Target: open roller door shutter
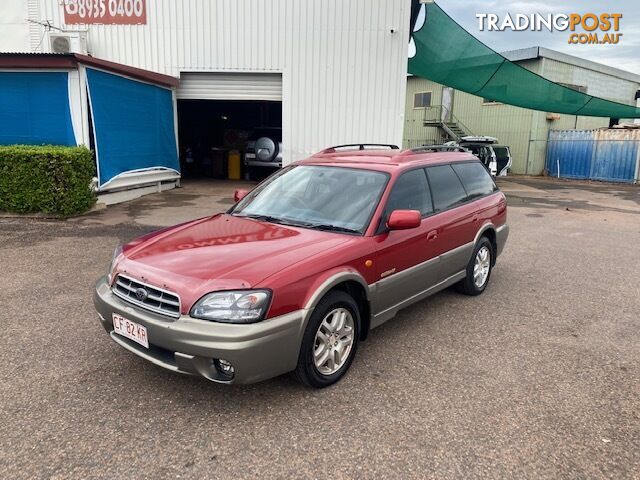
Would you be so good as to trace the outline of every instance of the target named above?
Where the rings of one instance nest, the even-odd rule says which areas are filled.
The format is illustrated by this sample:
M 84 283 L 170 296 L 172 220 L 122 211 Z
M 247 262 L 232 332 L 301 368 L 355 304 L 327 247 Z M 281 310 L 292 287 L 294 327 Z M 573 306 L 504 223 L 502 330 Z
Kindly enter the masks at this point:
M 218 100 L 257 100 L 282 101 L 282 78 L 281 74 L 261 73 L 181 73 L 180 84 L 177 91 L 177 99 Z
M 171 90 L 87 67 L 87 77 L 91 111 L 93 122 L 98 170 L 99 184 L 101 189 L 125 175 L 153 171 L 167 171 L 177 178 L 180 170 L 178 157 L 174 119 L 173 96 Z M 144 183 L 144 178 L 141 174 L 139 183 Z

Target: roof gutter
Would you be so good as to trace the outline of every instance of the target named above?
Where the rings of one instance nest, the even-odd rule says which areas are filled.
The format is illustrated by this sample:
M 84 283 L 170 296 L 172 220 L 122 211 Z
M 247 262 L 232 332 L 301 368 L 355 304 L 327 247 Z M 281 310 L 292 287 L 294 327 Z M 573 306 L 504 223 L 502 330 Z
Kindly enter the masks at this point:
M 101 69 L 109 72 L 127 76 L 139 80 L 171 88 L 179 86 L 179 78 L 118 63 L 96 58 L 91 56 L 73 53 L 67 54 L 35 53 L 0 53 L 0 68 L 27 69 L 75 69 L 80 64 Z

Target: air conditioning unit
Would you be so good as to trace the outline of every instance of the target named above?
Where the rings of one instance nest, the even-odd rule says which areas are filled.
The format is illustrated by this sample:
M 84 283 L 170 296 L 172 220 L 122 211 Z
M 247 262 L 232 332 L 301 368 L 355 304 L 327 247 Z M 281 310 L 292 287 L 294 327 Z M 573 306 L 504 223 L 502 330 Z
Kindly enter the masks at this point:
M 49 36 L 50 52 L 62 54 L 75 53 L 86 55 L 88 53 L 86 32 L 51 32 Z

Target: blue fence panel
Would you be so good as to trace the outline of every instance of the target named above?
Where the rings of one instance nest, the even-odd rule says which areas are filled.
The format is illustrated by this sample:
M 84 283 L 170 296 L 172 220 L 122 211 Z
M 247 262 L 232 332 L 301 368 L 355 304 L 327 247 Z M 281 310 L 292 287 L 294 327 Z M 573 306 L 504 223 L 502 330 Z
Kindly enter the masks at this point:
M 553 130 L 549 132 L 547 148 L 546 165 L 547 173 L 552 176 L 558 176 L 566 178 L 587 179 L 621 182 L 633 182 L 638 173 L 638 162 L 640 162 L 640 129 L 604 129 L 600 130 Z
M 590 178 L 599 180 L 628 182 L 633 181 L 636 173 L 636 167 L 638 156 L 638 151 L 640 144 L 640 135 L 635 131 L 617 130 L 604 130 L 596 132 L 596 149 Z
M 594 131 L 590 130 L 550 130 L 549 135 L 547 149 L 547 157 L 546 162 L 548 174 L 552 176 L 556 176 L 579 179 L 588 179 L 591 173 L 591 164 L 593 156 L 594 142 Z

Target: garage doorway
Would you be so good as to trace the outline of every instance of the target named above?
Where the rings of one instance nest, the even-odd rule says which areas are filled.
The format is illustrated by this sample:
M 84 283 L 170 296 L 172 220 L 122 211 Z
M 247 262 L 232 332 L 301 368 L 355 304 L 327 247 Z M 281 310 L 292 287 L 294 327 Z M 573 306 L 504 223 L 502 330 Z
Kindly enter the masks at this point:
M 282 166 L 282 82 L 280 74 L 236 73 L 182 73 L 177 95 L 178 135 L 181 167 L 184 178 L 211 178 L 220 179 L 240 177 L 246 179 L 259 180 L 269 175 Z M 240 169 L 235 168 L 239 158 Z
M 187 100 L 178 100 L 178 132 L 181 168 L 184 178 L 228 178 L 228 160 L 236 151 L 241 157 L 241 177 L 246 178 L 258 179 L 273 172 L 277 165 L 281 165 L 281 153 L 282 129 L 282 108 L 280 102 L 253 101 Z M 249 163 L 254 163 L 250 157 L 255 153 L 255 142 L 259 140 L 264 143 L 263 137 L 272 140 L 271 149 L 272 153 L 267 156 L 265 165 L 245 165 L 245 160 Z

